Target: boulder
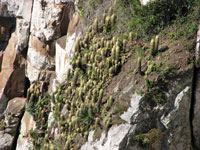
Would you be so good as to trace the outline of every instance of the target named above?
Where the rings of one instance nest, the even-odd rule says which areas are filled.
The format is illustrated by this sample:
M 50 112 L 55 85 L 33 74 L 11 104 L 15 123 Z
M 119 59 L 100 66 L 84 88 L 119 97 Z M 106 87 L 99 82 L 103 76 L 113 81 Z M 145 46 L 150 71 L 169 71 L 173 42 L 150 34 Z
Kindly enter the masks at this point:
M 13 33 L 6 49 L 4 53 L 3 58 L 0 75 L 0 101 L 3 94 L 9 99 L 11 99 L 15 97 L 20 97 L 24 96 L 25 80 L 25 63 L 24 58 L 16 54 L 16 48 L 18 40 L 18 39 L 15 33 Z
M 5 133 L 2 131 L 0 131 L 0 140 L 1 138 L 0 143 L 0 150 L 10 150 L 12 146 L 12 143 L 14 139 L 14 137 L 9 134 Z
M 17 141 L 17 145 L 16 150 L 27 150 L 31 149 L 32 145 L 31 140 L 29 139 L 31 139 L 29 134 L 30 130 L 35 128 L 35 124 L 36 124 L 34 120 L 33 121 L 33 116 L 31 115 L 27 112 L 25 112 L 23 117 L 21 121 L 21 125 L 20 134 Z
M 123 150 L 121 149 L 125 150 L 126 144 L 127 139 L 128 141 L 128 137 L 130 133 L 131 130 L 132 132 L 132 128 L 130 124 L 122 124 L 118 126 L 113 126 L 108 132 L 107 137 L 106 134 L 104 132 L 101 134 L 101 138 L 98 140 L 93 141 L 94 130 L 93 132 L 92 130 L 89 134 L 88 138 L 88 142 L 84 144 L 81 148 L 81 150 Z

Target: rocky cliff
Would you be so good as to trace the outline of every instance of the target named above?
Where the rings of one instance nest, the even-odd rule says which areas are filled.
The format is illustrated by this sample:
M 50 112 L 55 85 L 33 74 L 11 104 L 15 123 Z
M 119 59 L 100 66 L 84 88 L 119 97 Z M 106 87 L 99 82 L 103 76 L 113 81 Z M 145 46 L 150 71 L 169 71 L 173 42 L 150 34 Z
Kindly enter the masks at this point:
M 200 130 L 199 126 L 200 106 L 199 100 L 200 94 L 199 46 L 200 32 L 199 16 L 200 4 L 197 0 L 176 0 L 165 1 L 137 0 L 91 0 L 87 1 L 79 0 L 0 0 L 0 137 L 0 150 L 9 150 L 13 149 L 20 150 L 35 150 L 39 149 L 50 150 L 154 150 L 179 150 L 200 149 Z

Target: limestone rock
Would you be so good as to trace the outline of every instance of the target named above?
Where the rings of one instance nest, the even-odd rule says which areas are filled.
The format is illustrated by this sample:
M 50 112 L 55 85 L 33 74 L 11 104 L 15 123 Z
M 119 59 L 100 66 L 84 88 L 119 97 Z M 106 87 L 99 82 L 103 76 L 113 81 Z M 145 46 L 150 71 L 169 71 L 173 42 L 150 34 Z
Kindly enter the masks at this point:
M 35 128 L 35 123 L 36 125 L 35 121 L 34 121 L 32 116 L 27 112 L 25 112 L 21 122 L 21 128 L 19 137 L 18 137 L 16 150 L 30 150 L 28 149 L 32 147 L 32 144 L 30 138 L 29 132 L 30 130 Z
M 73 2 L 69 1 L 59 3 L 59 5 L 54 1 L 44 2 L 39 0 L 35 0 L 33 6 L 31 25 L 31 33 L 27 57 L 27 76 L 31 82 L 37 79 L 39 72 L 44 72 L 44 70 L 54 70 L 54 65 L 55 65 L 51 58 L 55 56 L 54 52 L 55 43 L 51 41 L 54 41 L 62 36 L 66 35 L 68 27 L 69 22 L 74 8 Z
M 169 149 L 190 149 L 191 143 L 191 141 L 187 139 L 191 139 L 190 120 L 190 108 L 191 88 L 188 86 L 186 86 L 176 97 L 174 102 L 174 106 L 172 110 L 169 112 L 167 116 L 163 116 L 161 117 L 161 121 L 166 128 L 170 133 L 170 135 L 168 139 L 169 145 Z
M 84 144 L 81 148 L 81 150 L 121 150 L 123 147 L 123 150 L 125 150 L 126 144 L 126 142 L 128 138 L 128 136 L 132 128 L 130 124 L 122 124 L 118 126 L 113 126 L 108 132 L 107 138 L 105 134 L 106 133 L 102 133 L 100 140 L 93 141 L 93 137 L 92 139 L 94 132 L 92 131 L 90 132 L 88 138 L 88 142 Z
M 57 40 L 56 45 L 56 71 L 57 79 L 59 82 L 63 82 L 66 78 L 66 74 L 68 69 L 71 68 L 70 62 L 71 62 L 74 56 L 76 40 L 79 35 L 80 37 L 80 33 L 77 29 L 77 25 L 79 20 L 79 15 L 75 13 L 69 25 L 68 32 L 67 36 L 65 36 Z
M 132 95 L 131 100 L 131 106 L 132 107 L 128 108 L 128 111 L 123 113 L 120 117 L 122 119 L 126 121 L 130 124 L 131 122 L 135 122 L 131 120 L 136 120 L 134 119 L 138 116 L 139 110 L 139 106 L 141 105 L 139 105 L 142 98 L 142 96 L 141 96 L 136 93 Z

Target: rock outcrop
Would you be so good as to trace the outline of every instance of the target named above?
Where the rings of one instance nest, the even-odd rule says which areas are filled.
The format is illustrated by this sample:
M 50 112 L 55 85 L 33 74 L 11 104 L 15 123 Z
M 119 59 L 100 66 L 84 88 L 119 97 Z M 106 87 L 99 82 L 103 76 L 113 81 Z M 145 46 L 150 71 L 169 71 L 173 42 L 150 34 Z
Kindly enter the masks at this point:
M 12 149 L 17 136 L 18 128 L 21 121 L 21 119 L 26 102 L 26 98 L 21 98 L 17 97 L 13 99 L 11 99 L 8 103 L 8 105 L 4 113 L 3 120 L 1 120 L 1 128 L 0 135 L 1 137 L 0 150 L 8 150 Z
M 172 67 L 167 64 L 168 69 L 159 70 L 163 65 L 160 59 L 164 59 L 163 52 L 159 51 L 159 56 L 151 57 L 144 56 L 136 61 L 129 57 L 134 53 L 127 48 L 134 46 L 133 37 L 129 38 L 128 33 L 124 35 L 120 34 L 124 29 L 119 31 L 119 40 L 113 33 L 112 28 L 117 29 L 113 27 L 116 20 L 115 11 L 113 14 L 113 7 L 108 10 L 101 8 L 97 11 L 103 13 L 101 14 L 95 14 L 95 9 L 99 6 L 94 4 L 93 10 L 94 14 L 84 14 L 83 8 L 79 10 L 78 1 L 66 0 L 1 0 L 0 3 L 0 150 L 8 150 L 16 148 L 16 150 L 26 150 L 33 149 L 35 143 L 41 140 L 34 141 L 31 137 L 37 127 L 38 120 L 33 120 L 45 114 L 40 121 L 46 125 L 35 131 L 41 131 L 42 140 L 49 141 L 43 146 L 52 149 L 61 146 L 69 149 L 69 143 L 72 142 L 72 147 L 83 150 L 147 150 L 151 149 L 160 150 L 188 150 L 192 147 L 196 150 L 200 149 L 200 128 L 199 123 L 200 113 L 200 106 L 198 101 L 200 93 L 199 81 L 200 75 L 199 67 L 200 61 L 199 49 L 200 31 L 197 32 L 196 47 L 196 66 L 187 62 L 185 55 L 191 57 L 187 52 L 180 52 L 178 57 L 171 60 L 177 63 Z M 24 111 L 27 101 L 36 107 L 43 106 L 45 108 L 40 108 L 37 115 Z M 79 76 L 77 74 L 71 74 L 67 71 L 70 69 L 71 73 L 75 70 L 72 66 L 72 61 L 74 66 L 79 66 L 82 70 L 78 70 L 86 73 Z M 84 27 L 92 22 L 88 16 L 92 15 L 97 16 L 97 30 L 95 30 L 95 23 L 89 27 Z M 140 50 L 150 49 L 148 43 L 144 44 L 139 43 L 135 48 Z M 82 48 L 79 52 L 76 44 L 78 38 L 82 38 L 79 44 Z M 74 83 L 66 80 L 68 74 L 74 82 L 81 78 L 80 82 Z M 141 4 L 144 5 L 154 0 L 140 0 Z M 80 113 L 83 114 L 82 122 L 86 126 L 80 127 Z M 100 72 L 99 68 L 103 70 L 105 66 L 109 66 L 106 72 Z M 111 111 L 108 101 L 110 100 L 114 107 Z M 167 53 L 172 57 L 175 53 L 172 50 Z M 74 63 L 75 53 L 80 59 Z M 97 86 L 96 92 L 88 88 Z M 151 77 L 148 72 L 150 69 L 154 73 Z M 79 135 L 78 140 L 75 138 L 80 131 L 84 131 Z M 104 12 L 108 13 L 111 16 L 102 16 Z M 90 21 L 85 23 L 83 16 Z M 89 101 L 93 95 L 93 104 Z M 106 4 L 117 4 L 112 1 Z M 29 81 L 31 86 L 27 92 Z M 156 90 L 160 92 L 160 95 L 156 95 Z M 100 100 L 96 107 L 96 99 Z M 105 17 L 101 23 L 100 19 L 101 17 Z M 89 51 L 94 51 L 91 57 Z M 162 70 L 162 76 L 157 76 Z M 167 72 L 171 76 L 164 76 Z M 91 40 L 94 45 L 90 47 Z M 63 119 L 67 114 L 69 118 Z M 123 41 L 119 41 L 124 37 L 126 37 Z M 117 47 L 120 52 L 117 54 Z M 165 85 L 162 88 L 158 85 Z M 94 34 L 99 34 L 94 38 Z M 107 38 L 102 38 L 105 34 Z M 145 55 L 150 54 L 145 51 Z M 182 59 L 185 64 L 181 64 Z M 157 60 L 161 64 L 156 64 Z M 70 93 L 70 97 L 65 96 Z M 76 143 L 80 139 L 81 143 Z M 140 64 L 139 67 L 134 64 Z M 86 125 L 90 124 L 91 128 Z M 170 69 L 174 69 L 172 73 Z M 152 87 L 155 83 L 156 87 Z M 79 104 L 80 101 L 84 105 Z M 137 70 L 140 66 L 140 71 Z M 112 123 L 109 121 L 113 119 Z M 167 83 L 163 80 L 166 79 Z M 19 128 L 20 132 L 18 136 Z

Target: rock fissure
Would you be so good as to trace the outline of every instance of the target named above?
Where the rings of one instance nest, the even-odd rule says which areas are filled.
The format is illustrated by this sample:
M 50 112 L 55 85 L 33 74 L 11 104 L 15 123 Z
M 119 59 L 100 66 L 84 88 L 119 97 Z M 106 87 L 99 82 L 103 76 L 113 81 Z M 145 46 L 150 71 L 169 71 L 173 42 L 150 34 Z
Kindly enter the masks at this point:
M 190 114 L 190 121 L 191 135 L 191 143 L 193 148 L 195 148 L 194 136 L 193 131 L 193 122 L 192 124 L 194 117 L 194 109 L 196 100 L 195 97 L 196 86 L 196 82 L 198 77 L 197 74 L 199 71 L 200 70 L 195 67 L 194 68 L 193 76 L 192 87 L 191 101 Z

